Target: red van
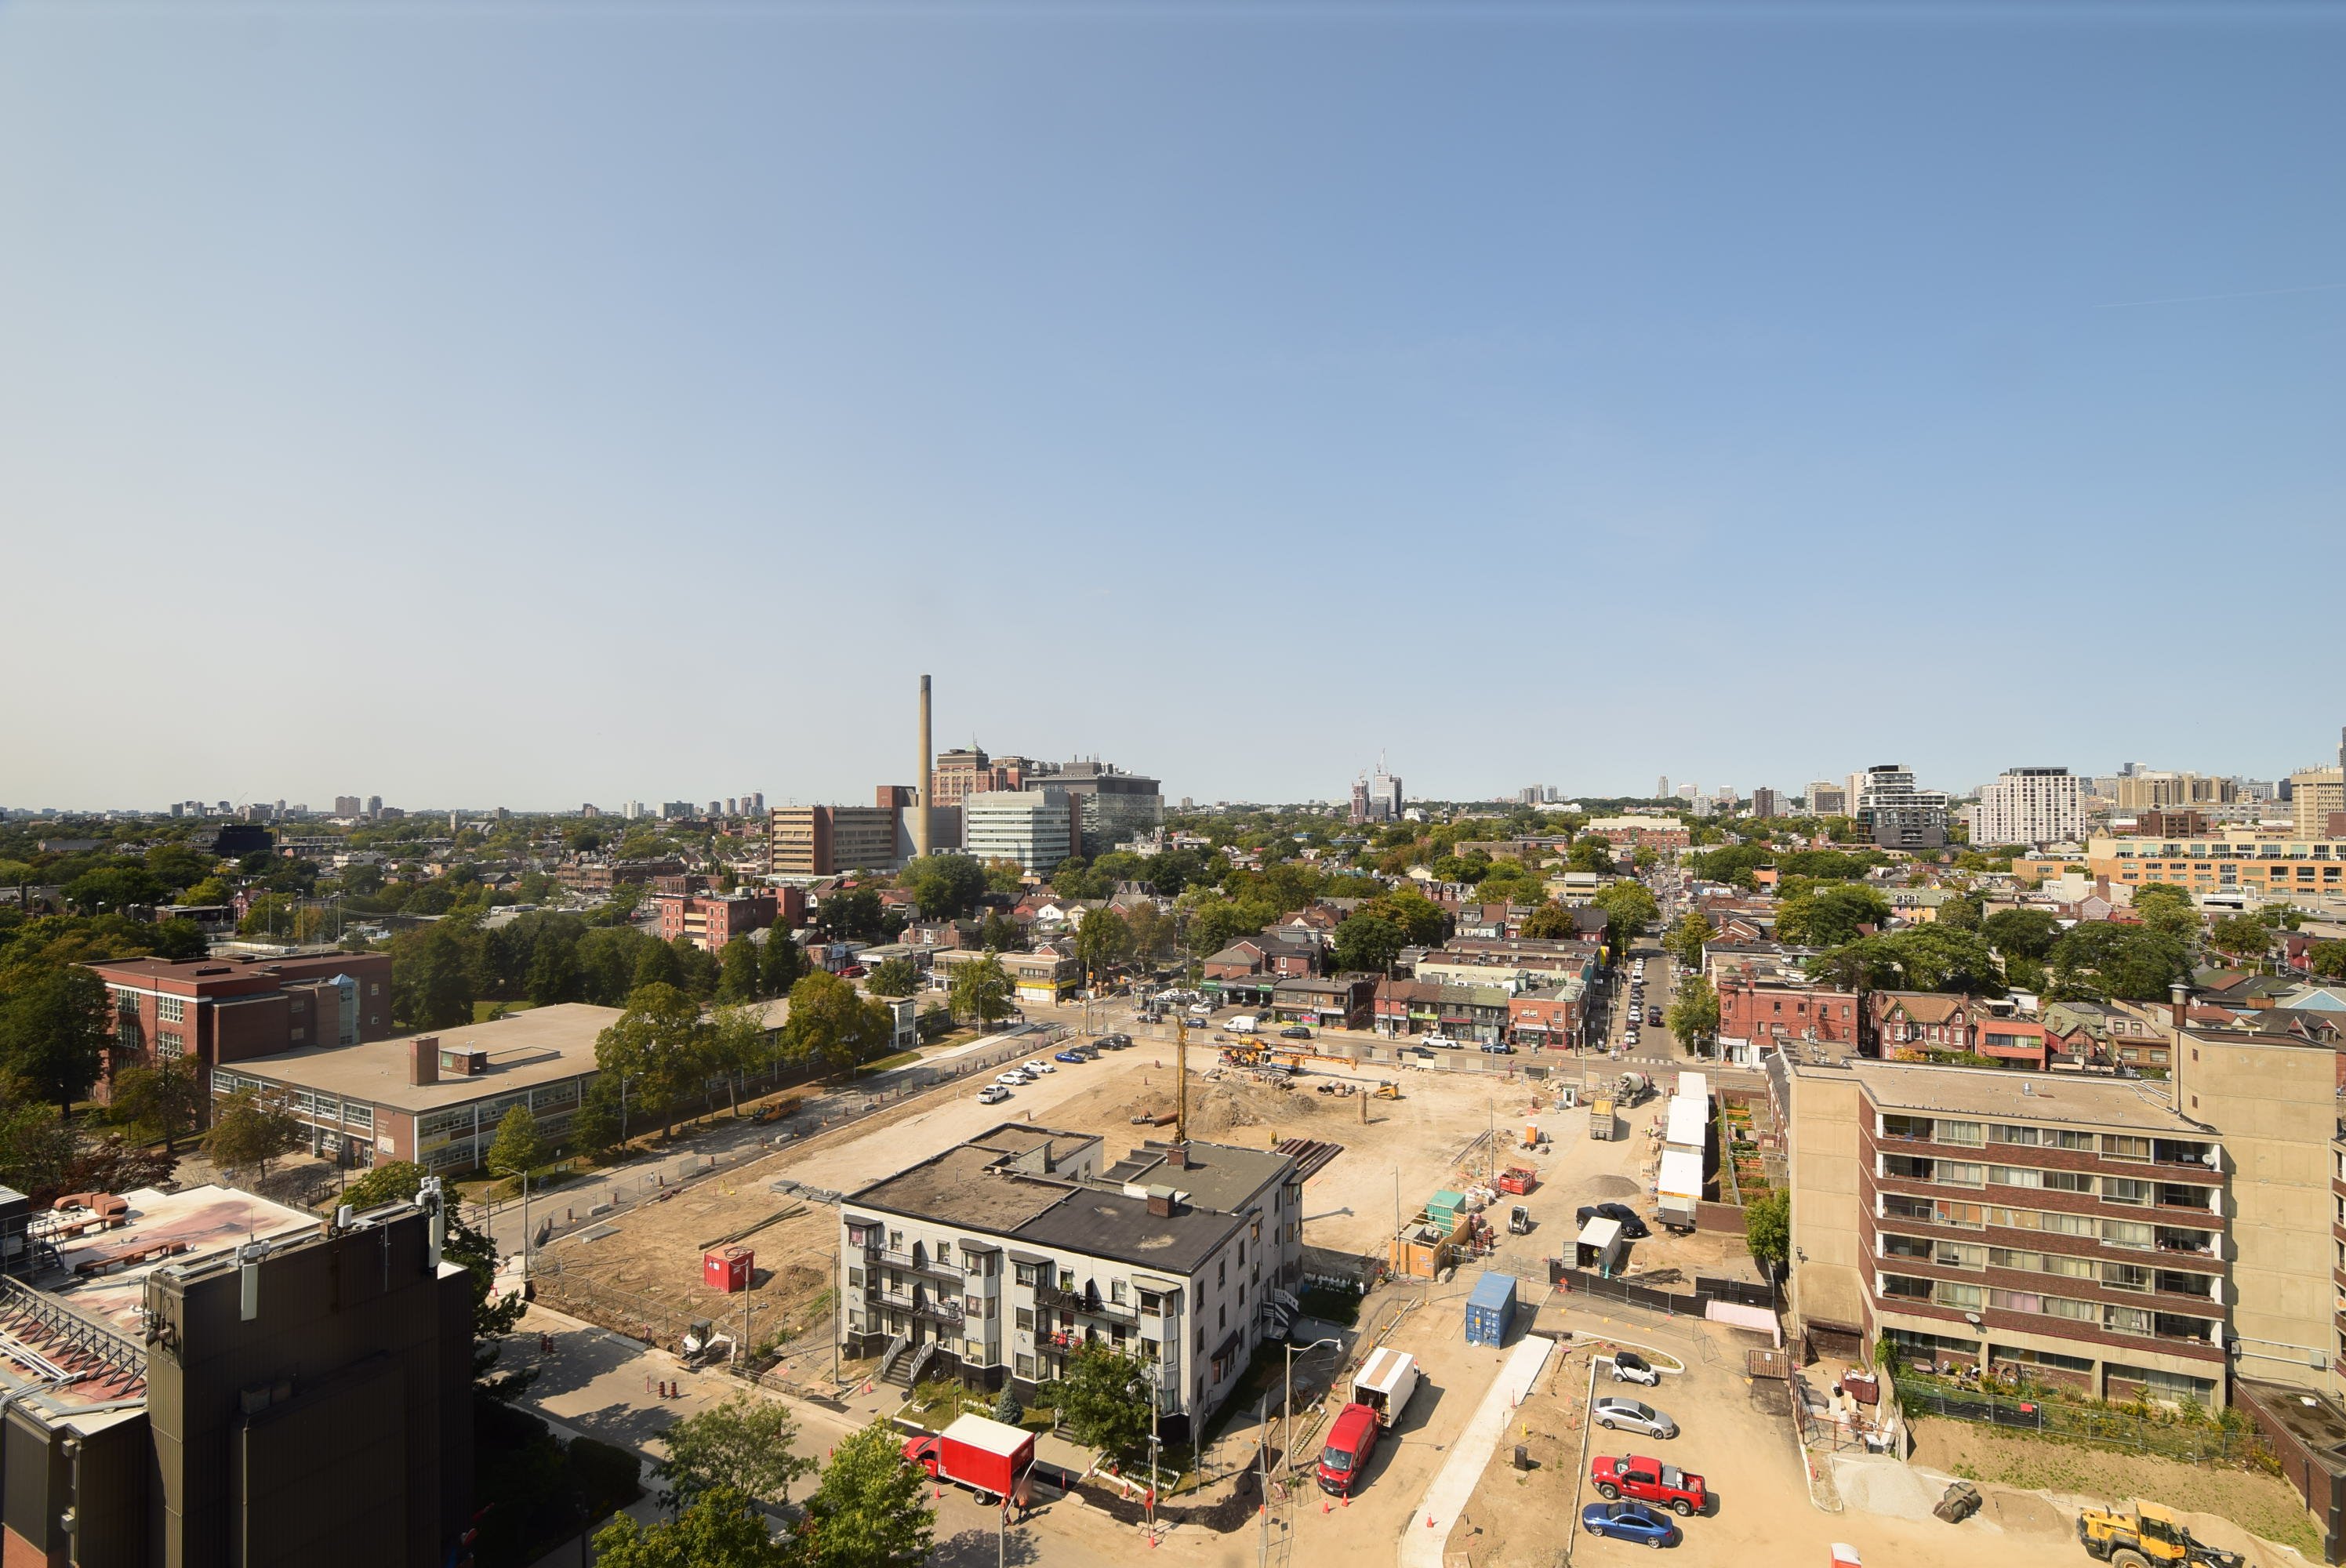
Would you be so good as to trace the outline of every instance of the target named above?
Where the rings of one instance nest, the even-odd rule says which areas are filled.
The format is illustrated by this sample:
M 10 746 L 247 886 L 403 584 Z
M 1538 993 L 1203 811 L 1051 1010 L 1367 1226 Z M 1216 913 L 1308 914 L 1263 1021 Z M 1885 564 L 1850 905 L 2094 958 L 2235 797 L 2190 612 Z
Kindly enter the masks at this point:
M 1347 1496 L 1366 1469 L 1381 1433 L 1377 1411 L 1368 1404 L 1347 1404 L 1335 1418 L 1317 1465 L 1317 1482 L 1323 1491 L 1337 1496 Z

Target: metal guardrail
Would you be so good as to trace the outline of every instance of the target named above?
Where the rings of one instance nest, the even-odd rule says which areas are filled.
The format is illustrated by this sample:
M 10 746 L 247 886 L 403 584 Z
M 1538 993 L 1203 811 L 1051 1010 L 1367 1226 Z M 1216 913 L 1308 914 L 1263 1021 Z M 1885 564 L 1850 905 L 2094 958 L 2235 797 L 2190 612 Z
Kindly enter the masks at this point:
M 5 1276 L 0 1276 L 0 1329 L 13 1321 L 30 1321 L 46 1336 L 81 1354 L 97 1359 L 135 1379 L 144 1380 L 148 1361 L 143 1347 L 54 1298 Z

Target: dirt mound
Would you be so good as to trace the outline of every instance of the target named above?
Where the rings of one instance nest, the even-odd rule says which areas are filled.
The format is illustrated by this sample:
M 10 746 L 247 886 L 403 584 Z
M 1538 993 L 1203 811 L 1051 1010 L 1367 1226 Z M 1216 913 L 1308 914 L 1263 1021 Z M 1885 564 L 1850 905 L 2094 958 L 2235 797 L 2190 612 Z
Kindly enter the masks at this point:
M 1210 1138 L 1241 1128 L 1265 1126 L 1279 1127 L 1323 1114 L 1330 1102 L 1308 1089 L 1281 1089 L 1250 1080 L 1229 1078 L 1203 1081 L 1193 1076 L 1188 1094 L 1188 1130 L 1193 1136 Z M 1127 1115 L 1166 1115 L 1175 1111 L 1175 1095 L 1151 1087 L 1132 1098 Z
M 1592 1177 L 1586 1182 L 1585 1190 L 1595 1198 L 1604 1200 L 1638 1196 L 1643 1190 L 1634 1179 L 1616 1175 L 1604 1175 Z

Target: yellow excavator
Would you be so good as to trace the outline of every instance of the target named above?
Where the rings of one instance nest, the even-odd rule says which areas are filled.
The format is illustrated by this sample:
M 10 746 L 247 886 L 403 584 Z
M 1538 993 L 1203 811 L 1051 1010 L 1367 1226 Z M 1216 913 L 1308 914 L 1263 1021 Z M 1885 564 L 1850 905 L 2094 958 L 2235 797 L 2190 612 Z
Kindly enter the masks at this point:
M 2086 1509 L 2079 1513 L 2076 1529 L 2080 1543 L 2089 1555 L 2116 1568 L 2150 1568 L 2172 1563 L 2179 1568 L 2244 1568 L 2245 1556 L 2216 1548 L 2193 1537 L 2170 1510 L 2159 1504 L 2136 1501 L 2130 1512 Z

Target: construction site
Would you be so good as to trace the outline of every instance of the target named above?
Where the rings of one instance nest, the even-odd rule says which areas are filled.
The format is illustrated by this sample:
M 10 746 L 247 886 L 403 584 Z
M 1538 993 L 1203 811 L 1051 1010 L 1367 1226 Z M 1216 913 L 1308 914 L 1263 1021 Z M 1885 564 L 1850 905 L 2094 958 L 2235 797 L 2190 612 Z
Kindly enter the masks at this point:
M 1434 1278 L 1491 1251 L 1499 1233 L 1532 1237 L 1545 1254 L 1571 1262 L 1580 1206 L 1615 1202 L 1650 1210 L 1658 1163 L 1658 1095 L 1640 1074 L 1557 1073 L 1538 1081 L 1501 1072 L 1443 1072 L 1264 1049 L 1249 1043 L 1190 1044 L 1186 1132 L 1198 1140 L 1293 1154 L 1305 1174 L 1304 1242 L 1313 1274 L 1369 1283 L 1382 1273 Z M 1178 1102 L 1171 1043 L 1143 1040 L 1128 1050 L 1061 1064 L 993 1105 L 981 1100 L 982 1076 L 939 1087 L 851 1123 L 780 1126 L 781 1147 L 746 1150 L 740 1162 L 605 1216 L 565 1210 L 590 1220 L 541 1248 L 534 1270 L 540 1300 L 608 1329 L 680 1350 L 688 1339 L 730 1359 L 736 1344 L 811 1385 L 830 1376 L 839 1196 L 905 1169 L 1007 1118 L 1100 1135 L 1111 1154 L 1171 1135 Z M 1668 1278 L 1749 1270 L 1739 1237 L 1658 1232 L 1637 1247 L 1637 1269 Z M 1607 1106 L 1603 1128 L 1592 1119 L 1595 1100 Z M 711 1260 L 731 1250 L 740 1255 L 725 1268 Z

